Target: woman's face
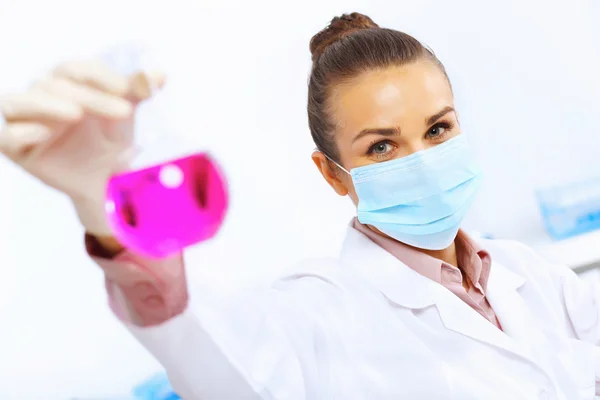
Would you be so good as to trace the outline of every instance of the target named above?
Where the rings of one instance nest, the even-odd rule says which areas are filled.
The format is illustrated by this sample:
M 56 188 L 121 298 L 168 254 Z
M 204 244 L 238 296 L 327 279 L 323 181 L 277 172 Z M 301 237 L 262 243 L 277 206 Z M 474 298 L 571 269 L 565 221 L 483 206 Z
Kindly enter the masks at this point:
M 329 112 L 336 126 L 335 141 L 339 152 L 341 165 L 348 171 L 354 168 L 404 157 L 413 153 L 433 147 L 459 134 L 460 130 L 454 106 L 452 90 L 444 73 L 431 61 L 425 60 L 398 67 L 394 67 L 366 72 L 349 81 L 334 87 L 329 100 Z M 349 194 L 356 205 L 358 202 L 350 176 L 336 168 L 332 170 L 327 160 L 321 152 L 314 152 L 313 160 L 329 184 L 342 196 Z

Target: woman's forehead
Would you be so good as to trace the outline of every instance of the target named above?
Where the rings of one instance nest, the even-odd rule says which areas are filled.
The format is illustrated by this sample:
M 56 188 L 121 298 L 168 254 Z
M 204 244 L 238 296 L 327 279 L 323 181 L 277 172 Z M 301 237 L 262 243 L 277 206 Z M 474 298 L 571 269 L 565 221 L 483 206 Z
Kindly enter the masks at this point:
M 388 127 L 406 124 L 414 124 L 420 121 L 424 126 L 428 117 L 435 114 L 445 107 L 453 105 L 453 97 L 450 85 L 445 75 L 436 64 L 428 61 L 422 61 L 400 66 L 394 66 L 365 72 L 351 80 L 334 87 L 329 100 L 329 106 L 332 118 L 340 127 L 359 131 L 367 125 L 371 127 Z

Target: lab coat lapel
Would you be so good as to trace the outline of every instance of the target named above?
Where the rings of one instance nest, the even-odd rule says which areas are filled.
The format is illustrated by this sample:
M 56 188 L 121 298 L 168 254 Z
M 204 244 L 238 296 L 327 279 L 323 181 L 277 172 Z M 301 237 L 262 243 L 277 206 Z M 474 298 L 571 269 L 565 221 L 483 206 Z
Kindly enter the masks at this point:
M 486 296 L 499 321 L 503 331 L 510 337 L 515 340 L 524 351 L 530 352 L 533 344 L 531 336 L 534 330 L 530 327 L 532 322 L 531 317 L 522 297 L 519 293 L 518 289 L 522 287 L 525 282 L 524 278 L 511 271 L 498 262 L 493 262 L 491 267 Z
M 498 329 L 454 294 L 440 286 L 438 290 L 436 301 L 436 306 L 440 312 L 440 316 L 446 328 L 479 341 L 528 358 L 530 357 L 530 343 L 524 317 L 525 309 L 521 298 L 516 290 L 523 282 L 521 278 L 498 264 L 493 264 L 490 275 L 486 296 L 498 318 L 503 329 Z
M 412 270 L 350 226 L 342 250 L 341 257 L 343 264 L 349 266 L 357 271 L 392 302 L 403 307 L 418 309 L 435 305 L 445 328 L 484 343 L 527 357 L 528 353 L 528 342 L 523 322 L 525 309 L 520 302 L 522 301 L 516 290 L 524 282 L 522 278 L 498 264 L 493 265 L 488 284 L 488 293 L 492 307 L 506 331 L 501 331 L 446 288 Z

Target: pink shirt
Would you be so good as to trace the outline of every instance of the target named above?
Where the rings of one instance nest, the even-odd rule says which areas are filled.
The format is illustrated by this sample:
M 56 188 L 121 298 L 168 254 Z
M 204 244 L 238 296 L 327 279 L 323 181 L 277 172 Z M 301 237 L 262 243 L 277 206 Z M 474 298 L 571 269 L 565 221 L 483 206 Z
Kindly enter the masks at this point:
M 468 237 L 466 233 L 460 230 L 455 242 L 459 268 L 423 253 L 413 248 L 392 239 L 380 235 L 361 223 L 355 218 L 353 222 L 353 227 L 410 268 L 422 275 L 444 286 L 490 322 L 500 329 L 500 324 L 485 295 L 491 264 L 491 256 Z M 463 285 L 463 272 L 466 276 L 467 290 Z

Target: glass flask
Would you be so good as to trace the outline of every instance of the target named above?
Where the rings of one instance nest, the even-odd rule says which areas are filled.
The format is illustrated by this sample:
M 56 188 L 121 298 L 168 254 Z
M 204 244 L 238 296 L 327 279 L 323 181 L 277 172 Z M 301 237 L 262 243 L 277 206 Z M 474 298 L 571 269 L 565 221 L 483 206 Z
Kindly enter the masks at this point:
M 164 89 L 157 89 L 151 98 L 140 103 L 135 110 L 133 149 L 128 150 L 131 156 L 128 170 L 112 176 L 107 183 L 105 208 L 110 226 L 116 238 L 127 248 L 153 258 L 162 258 L 181 251 L 186 247 L 211 238 L 217 233 L 225 217 L 228 205 L 227 183 L 224 174 L 213 157 L 206 151 L 198 151 L 197 145 L 191 144 L 175 132 L 175 125 L 168 122 L 168 107 L 175 107 L 165 95 L 168 90 L 168 71 L 158 70 L 167 74 L 167 83 Z M 128 45 L 114 48 L 101 56 L 101 60 L 116 71 L 130 76 L 141 71 L 148 72 L 157 71 L 154 55 L 140 46 Z

